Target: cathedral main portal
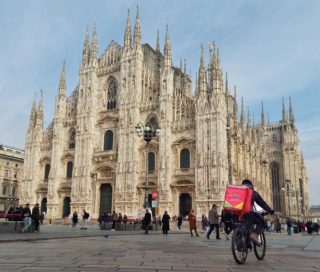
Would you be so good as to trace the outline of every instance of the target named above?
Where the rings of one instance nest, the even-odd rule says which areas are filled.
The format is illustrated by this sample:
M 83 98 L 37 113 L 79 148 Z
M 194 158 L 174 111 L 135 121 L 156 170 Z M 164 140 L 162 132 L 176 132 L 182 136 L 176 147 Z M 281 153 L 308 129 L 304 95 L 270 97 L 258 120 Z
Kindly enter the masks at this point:
M 104 214 L 105 212 L 109 214 L 110 213 L 111 215 L 112 211 L 112 188 L 111 184 L 102 184 L 100 190 L 100 215 Z

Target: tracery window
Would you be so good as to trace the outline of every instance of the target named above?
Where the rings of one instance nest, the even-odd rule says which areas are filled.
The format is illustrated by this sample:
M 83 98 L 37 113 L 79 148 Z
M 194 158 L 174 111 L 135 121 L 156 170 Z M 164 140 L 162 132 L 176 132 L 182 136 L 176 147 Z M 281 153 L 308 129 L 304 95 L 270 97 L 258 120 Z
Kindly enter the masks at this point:
M 148 155 L 148 173 L 153 173 L 153 172 L 155 169 L 155 154 L 153 152 L 149 152 Z
M 69 149 L 73 149 L 75 148 L 76 138 L 76 130 L 73 128 L 72 127 L 69 131 Z
M 180 168 L 183 169 L 190 168 L 190 151 L 187 149 L 183 149 L 180 154 Z
M 104 150 L 112 150 L 113 148 L 113 132 L 111 130 L 107 130 L 105 133 L 104 138 Z
M 117 94 L 117 85 L 115 81 L 116 80 L 112 80 L 109 85 L 108 88 L 107 106 L 107 109 L 112 109 L 116 108 L 117 104 L 116 98 Z
M 67 172 L 66 177 L 68 178 L 72 178 L 73 168 L 73 162 L 69 161 L 67 164 Z
M 274 162 L 271 166 L 272 183 L 273 199 L 273 207 L 275 211 L 281 211 L 280 186 L 279 170 L 279 166 L 278 164 Z
M 49 178 L 50 168 L 50 164 L 46 164 L 45 167 L 44 175 L 44 179 L 46 182 Z

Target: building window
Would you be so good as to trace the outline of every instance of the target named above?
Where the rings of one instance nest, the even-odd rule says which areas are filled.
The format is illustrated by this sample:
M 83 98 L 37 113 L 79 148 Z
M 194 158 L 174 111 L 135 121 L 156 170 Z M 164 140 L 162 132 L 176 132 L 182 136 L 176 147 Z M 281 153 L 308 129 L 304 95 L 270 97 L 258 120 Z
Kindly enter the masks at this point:
M 113 148 L 113 132 L 111 130 L 107 130 L 105 133 L 104 138 L 104 150 L 112 150 Z
M 183 149 L 180 154 L 180 167 L 181 169 L 190 168 L 190 151 L 187 149 Z
M 46 164 L 45 166 L 44 179 L 46 182 L 48 180 L 50 171 L 50 164 Z
M 73 149 L 75 148 L 76 136 L 76 130 L 73 128 L 72 127 L 69 131 L 69 149 Z
M 16 196 L 16 187 L 13 187 L 12 190 L 12 196 Z
M 67 173 L 66 177 L 68 178 L 72 178 L 73 167 L 73 163 L 72 162 L 68 162 L 67 165 Z
M 17 179 L 17 171 L 14 171 L 14 178 Z
M 149 152 L 148 155 L 148 173 L 153 173 L 153 172 L 155 169 L 155 154 L 153 152 Z
M 18 164 L 16 164 L 15 167 L 18 167 Z
M 5 195 L 7 194 L 7 187 L 5 185 L 3 188 L 2 194 Z
M 275 144 L 277 141 L 277 137 L 274 133 L 272 136 L 272 140 Z
M 6 165 L 9 166 L 9 162 L 6 162 Z
M 277 163 L 273 163 L 271 167 L 272 184 L 273 198 L 273 207 L 275 211 L 281 211 L 280 191 L 280 185 L 279 170 L 279 166 Z
M 5 178 L 8 178 L 9 176 L 9 171 L 7 170 L 6 169 L 4 174 Z
M 117 94 L 117 85 L 115 81 L 116 80 L 112 80 L 109 85 L 108 88 L 107 106 L 107 109 L 112 109 L 116 108 L 117 104 L 116 98 Z

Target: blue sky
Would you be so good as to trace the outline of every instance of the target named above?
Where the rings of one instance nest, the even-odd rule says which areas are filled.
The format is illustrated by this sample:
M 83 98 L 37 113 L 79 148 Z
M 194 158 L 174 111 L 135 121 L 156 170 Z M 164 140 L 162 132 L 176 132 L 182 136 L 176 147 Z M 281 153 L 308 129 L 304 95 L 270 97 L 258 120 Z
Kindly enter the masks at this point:
M 23 148 L 34 93 L 42 89 L 44 93 L 44 102 L 46 125 L 52 119 L 55 96 L 57 92 L 62 63 L 66 59 L 67 93 L 70 94 L 77 84 L 85 30 L 87 24 L 91 34 L 94 23 L 96 23 L 100 55 L 112 39 L 122 45 L 127 9 L 131 8 L 131 22 L 133 26 L 137 3 L 140 6 L 142 41 L 155 46 L 157 29 L 160 29 L 161 45 L 163 49 L 165 25 L 169 25 L 174 65 L 179 66 L 180 58 L 187 58 L 187 68 L 194 78 L 198 68 L 201 44 L 207 45 L 214 40 L 220 49 L 223 70 L 228 72 L 230 82 L 238 86 L 238 97 L 243 96 L 247 105 L 259 121 L 261 100 L 264 101 L 265 111 L 270 113 L 271 122 L 279 120 L 281 115 L 282 96 L 287 100 L 291 96 L 309 176 L 311 204 L 319 204 L 320 184 L 318 180 L 320 175 L 320 95 L 319 91 L 320 81 L 320 1 L 314 0 L 260 1 L 256 0 L 194 1 L 131 1 L 127 0 L 109 1 L 78 1 L 2 0 L 0 4 L 0 93 L 1 97 L 0 118 L 0 142 Z

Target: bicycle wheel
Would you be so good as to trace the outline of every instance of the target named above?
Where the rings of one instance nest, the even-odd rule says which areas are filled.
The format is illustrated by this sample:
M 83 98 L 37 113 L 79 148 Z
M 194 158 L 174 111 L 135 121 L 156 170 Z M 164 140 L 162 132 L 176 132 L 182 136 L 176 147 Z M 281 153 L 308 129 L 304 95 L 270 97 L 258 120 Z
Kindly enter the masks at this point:
M 255 255 L 258 260 L 263 260 L 265 256 L 266 250 L 266 241 L 264 232 L 262 231 L 258 236 L 258 240 L 260 241 L 261 245 L 261 247 L 259 247 L 254 244 L 254 251 Z
M 232 240 L 232 250 L 233 256 L 235 260 L 238 264 L 244 264 L 246 260 L 248 252 L 246 242 L 246 233 L 245 229 L 240 227 L 236 227 L 233 231 Z

